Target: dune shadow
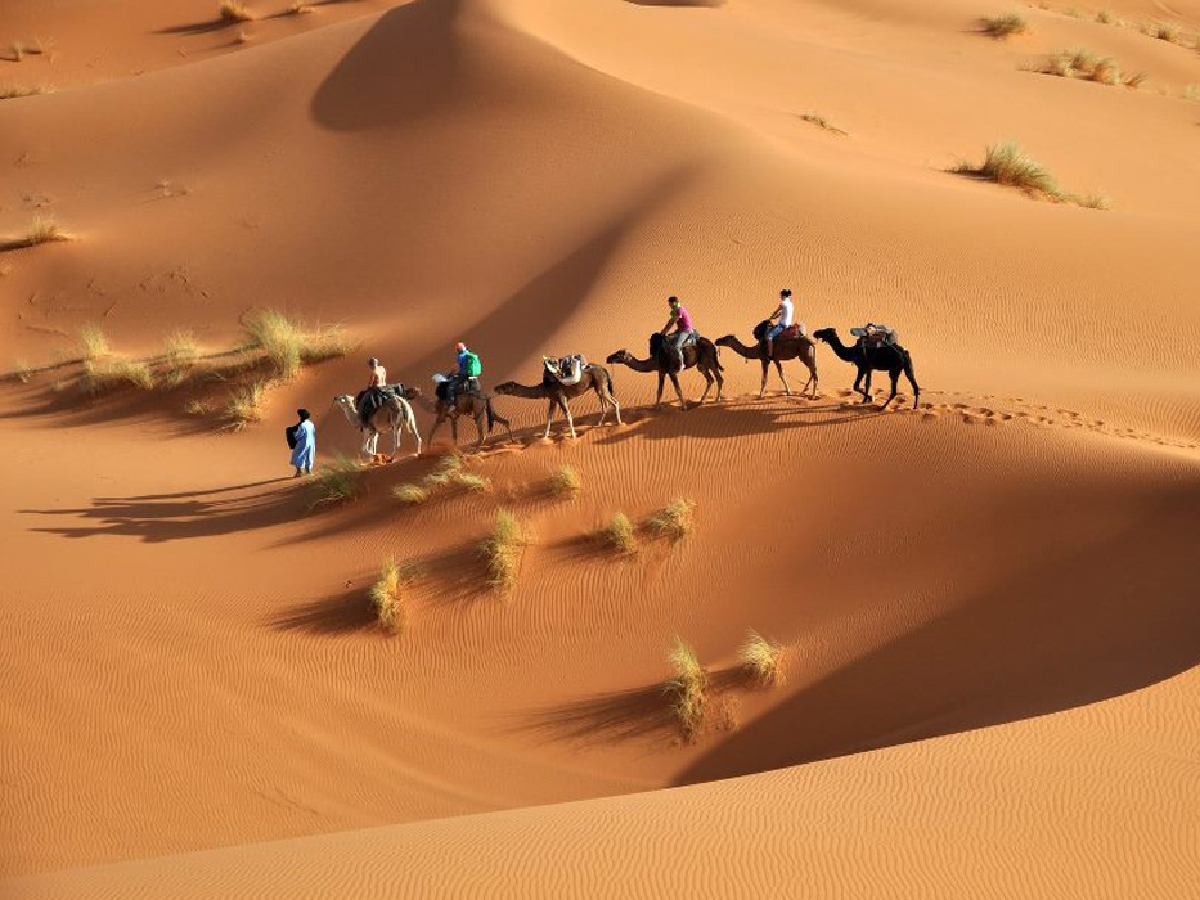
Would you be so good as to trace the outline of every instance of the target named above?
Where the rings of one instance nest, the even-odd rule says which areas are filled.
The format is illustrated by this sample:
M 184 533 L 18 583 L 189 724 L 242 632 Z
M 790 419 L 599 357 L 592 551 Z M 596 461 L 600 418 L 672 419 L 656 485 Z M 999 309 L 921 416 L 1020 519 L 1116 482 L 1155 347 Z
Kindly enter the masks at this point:
M 101 536 L 131 536 L 150 544 L 190 538 L 225 535 L 269 527 L 302 517 L 307 513 L 306 495 L 301 491 L 281 489 L 244 493 L 249 488 L 277 485 L 294 480 L 289 477 L 275 479 L 211 490 L 125 498 L 97 498 L 90 507 L 55 509 L 25 509 L 18 511 L 24 514 L 72 516 L 93 524 L 53 527 L 36 527 L 32 531 L 70 538 L 83 538 Z
M 1194 580 L 1181 564 L 1200 529 L 1200 488 L 1174 489 L 1147 505 L 1138 525 L 1087 549 L 1058 552 L 968 599 L 958 608 L 837 669 L 716 745 L 678 777 L 676 784 L 697 783 L 790 766 L 1063 711 L 1144 688 L 1193 667 L 1200 661 L 1200 616 L 1196 616 Z
M 281 631 L 302 631 L 310 634 L 332 636 L 379 629 L 375 611 L 365 590 L 360 587 L 338 593 L 332 596 L 304 603 L 281 612 L 269 619 L 269 624 Z

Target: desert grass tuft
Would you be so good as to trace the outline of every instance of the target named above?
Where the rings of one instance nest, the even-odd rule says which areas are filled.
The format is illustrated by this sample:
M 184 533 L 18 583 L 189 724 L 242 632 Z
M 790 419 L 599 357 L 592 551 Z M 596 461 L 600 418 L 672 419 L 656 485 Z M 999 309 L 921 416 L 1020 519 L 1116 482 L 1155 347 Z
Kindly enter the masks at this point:
M 1073 50 L 1060 52 L 1051 57 L 1042 72 L 1059 77 L 1077 78 L 1107 85 L 1122 85 L 1137 89 L 1148 77 L 1146 72 L 1123 73 L 1115 59 L 1111 57 L 1102 57 L 1085 47 Z
M 199 356 L 199 346 L 193 333 L 189 330 L 179 329 L 167 335 L 163 354 L 164 368 L 162 374 L 163 384 L 168 387 L 176 387 L 187 379 Z
M 638 544 L 635 527 L 627 515 L 622 512 L 617 512 L 608 527 L 603 531 L 603 535 L 609 544 L 620 553 L 628 555 L 636 553 L 638 549 Z
M 108 356 L 102 359 L 88 359 L 84 361 L 79 383 L 80 388 L 85 394 L 96 395 L 129 385 L 142 390 L 151 390 L 154 386 L 154 378 L 147 364 L 140 361 Z
M 86 324 L 80 328 L 80 341 L 83 360 L 94 360 L 109 355 L 111 350 L 106 336 L 100 327 L 94 324 Z
M 453 478 L 453 484 L 471 493 L 487 491 L 491 488 L 491 482 L 487 477 L 476 473 L 461 471 L 456 472 Z
M 27 362 L 23 360 L 18 360 L 12 376 L 17 381 L 22 384 L 26 384 L 34 378 L 35 371 L 33 367 Z
M 996 39 L 1004 39 L 1014 35 L 1029 33 L 1029 28 L 1027 22 L 1020 14 L 1014 12 L 998 16 L 982 18 L 981 23 L 984 33 Z
M 1121 25 L 1120 20 L 1111 11 L 1104 9 L 1096 13 L 1095 20 L 1098 24 L 1115 25 Z
M 830 122 L 825 117 L 812 112 L 799 115 L 802 120 L 839 136 L 849 136 L 848 132 L 834 125 Z
M 349 348 L 337 327 L 313 330 L 303 327 L 299 322 L 274 309 L 266 309 L 249 316 L 244 325 L 248 348 L 262 351 L 272 363 L 281 379 L 288 380 L 294 377 L 303 365 L 345 355 Z
M 220 21 L 227 23 L 236 23 L 253 21 L 255 17 L 253 13 L 242 3 L 231 0 L 222 0 L 218 8 Z
M 9 84 L 0 85 L 0 100 L 21 98 L 55 92 L 53 86 L 46 84 Z
M 287 11 L 289 15 L 296 15 L 309 14 L 314 12 L 313 7 L 308 3 L 301 0 L 296 0 L 289 8 Z
M 398 634 L 402 632 L 406 623 L 406 611 L 401 594 L 402 580 L 401 570 L 393 556 L 383 563 L 377 580 L 370 590 L 369 595 L 375 609 L 377 619 L 382 628 L 392 634 Z
M 1182 31 L 1181 27 L 1178 23 L 1170 22 L 1156 22 L 1151 24 L 1148 30 L 1148 34 L 1156 39 L 1173 43 L 1179 42 L 1182 36 Z
M 675 635 L 667 659 L 675 674 L 665 683 L 665 690 L 672 698 L 672 706 L 684 736 L 689 739 L 694 738 L 703 723 L 708 707 L 708 674 L 701 664 L 694 650 L 679 637 Z
M 13 250 L 32 247 L 47 243 L 58 242 L 66 242 L 74 240 L 74 236 L 62 229 L 54 219 L 45 217 L 36 217 L 24 235 L 18 238 L 0 242 L 0 248 Z
M 359 463 L 338 453 L 332 462 L 318 469 L 311 482 L 312 501 L 309 508 L 314 509 L 322 506 L 343 504 L 359 498 L 364 493 L 363 470 Z
M 1021 146 L 1014 141 L 1005 141 L 987 146 L 984 161 L 979 167 L 965 163 L 961 164 L 954 169 L 955 173 L 973 175 L 987 179 L 1001 185 L 1014 187 L 1030 195 L 1038 195 L 1057 200 L 1063 196 L 1055 177 L 1043 166 L 1031 158 Z
M 764 637 L 754 630 L 750 630 L 746 640 L 739 650 L 739 658 L 742 669 L 752 680 L 761 685 L 767 686 L 779 683 L 782 679 L 782 670 L 783 646 Z
M 236 390 L 222 413 L 226 427 L 235 431 L 243 430 L 251 424 L 261 421 L 263 404 L 269 383 L 264 380 L 257 380 Z
M 1182 95 L 1183 99 L 1190 100 L 1200 100 L 1200 85 L 1194 84 L 1190 84 L 1185 87 Z
M 430 487 L 442 487 L 451 483 L 463 469 L 463 461 L 460 455 L 454 454 L 447 454 L 440 459 L 433 472 L 425 477 L 425 484 Z
M 508 592 L 514 587 L 517 579 L 521 552 L 526 540 L 521 524 L 511 512 L 501 508 L 497 513 L 496 520 L 492 533 L 483 543 L 481 549 L 487 564 L 489 575 L 489 582 L 493 588 L 501 592 Z
M 652 516 L 647 523 L 652 530 L 659 534 L 675 540 L 681 539 L 694 530 L 694 518 L 695 502 L 685 498 L 676 498 Z
M 430 499 L 431 493 L 429 489 L 420 485 L 411 483 L 406 483 L 393 487 L 392 496 L 400 502 L 406 505 L 419 505 Z
M 184 406 L 184 411 L 186 415 L 198 417 L 208 415 L 212 410 L 212 403 L 206 399 L 198 398 L 194 398 L 186 402 Z
M 557 496 L 575 496 L 582 490 L 582 479 L 577 469 L 569 465 L 563 465 L 553 474 L 550 480 L 550 491 Z
M 1112 201 L 1108 196 L 1100 194 L 1089 194 L 1080 196 L 1072 195 L 1069 199 L 1077 205 L 1084 208 L 1100 210 L 1110 210 L 1112 207 Z

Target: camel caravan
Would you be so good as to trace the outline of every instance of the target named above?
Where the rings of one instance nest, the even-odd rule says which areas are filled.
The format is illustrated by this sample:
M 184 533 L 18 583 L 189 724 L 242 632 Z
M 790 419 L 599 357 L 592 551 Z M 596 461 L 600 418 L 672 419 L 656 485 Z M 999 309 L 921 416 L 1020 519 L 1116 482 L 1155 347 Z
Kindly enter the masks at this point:
M 899 344 L 897 334 L 887 326 L 872 324 L 850 330 L 854 343 L 845 345 L 834 328 L 821 328 L 810 336 L 796 319 L 790 290 L 784 289 L 777 309 L 753 329 L 753 344 L 746 345 L 733 333 L 713 341 L 698 334 L 688 312 L 674 295 L 668 299 L 670 314 L 665 327 L 649 336 L 649 356 L 641 360 L 625 348 L 608 355 L 606 363 L 657 375 L 656 409 L 661 407 L 664 388 L 668 378 L 683 409 L 688 407 L 678 377 L 681 372 L 694 368 L 706 381 L 699 403 L 705 402 L 715 383 L 717 401 L 722 399 L 724 381 L 719 349 L 726 348 L 747 360 L 759 361 L 762 371 L 759 398 L 765 397 L 770 368 L 773 364 L 787 396 L 793 393 L 781 363 L 798 359 L 809 375 L 800 393 L 812 399 L 818 398 L 817 340 L 828 344 L 837 357 L 857 367 L 853 390 L 861 394 L 863 403 L 872 402 L 871 381 L 873 371 L 888 372 L 892 391 L 881 409 L 886 410 L 896 396 L 899 376 L 904 375 L 914 391 L 913 408 L 917 408 L 920 394 L 910 353 Z M 433 374 L 434 396 L 430 402 L 419 387 L 388 382 L 385 368 L 374 357 L 367 362 L 371 372 L 368 387 L 356 395 L 338 395 L 332 402 L 363 435 L 361 453 L 375 463 L 391 462 L 399 453 L 404 432 L 412 435 L 418 457 L 444 422 L 449 422 L 454 445 L 458 447 L 458 419 L 464 416 L 475 422 L 477 452 L 500 423 L 512 439 L 511 422 L 495 411 L 492 395 L 481 388 L 482 365 L 478 356 L 461 342 L 457 346 L 457 370 Z M 540 381 L 532 386 L 509 380 L 494 387 L 494 394 L 546 402 L 547 418 L 543 439 L 548 439 L 555 416 L 561 414 L 571 438 L 577 437 L 569 401 L 594 392 L 602 409 L 597 425 L 603 425 L 611 409 L 617 425 L 622 424 L 620 403 L 616 399 L 611 371 L 603 365 L 588 362 L 582 354 L 563 357 L 544 356 Z M 412 404 L 419 401 L 431 407 L 435 419 L 423 443 Z M 392 434 L 392 455 L 380 454 L 378 443 L 382 431 Z

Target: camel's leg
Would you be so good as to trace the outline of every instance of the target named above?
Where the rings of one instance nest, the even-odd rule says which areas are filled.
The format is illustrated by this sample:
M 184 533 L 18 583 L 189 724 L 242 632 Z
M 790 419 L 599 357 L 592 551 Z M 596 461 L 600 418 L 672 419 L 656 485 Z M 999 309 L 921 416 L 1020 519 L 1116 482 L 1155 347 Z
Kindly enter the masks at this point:
M 682 409 L 687 409 L 687 405 L 682 393 L 677 374 L 673 372 L 668 375 L 674 387 Z M 701 401 L 703 403 L 703 397 Z
M 791 396 L 790 386 L 785 375 L 780 361 L 775 359 L 775 365 L 780 379 L 783 384 L 786 396 Z
M 400 421 L 392 421 L 393 448 L 392 461 L 398 456 L 402 438 L 402 427 Z
M 699 369 L 706 381 L 705 388 L 701 396 L 699 403 L 703 405 L 713 385 L 714 380 L 712 372 L 709 368 Z
M 483 449 L 487 433 L 490 433 L 485 430 L 485 425 L 486 409 L 478 409 L 474 418 L 478 438 L 475 449 L 477 453 Z
M 456 452 L 459 446 L 458 423 L 458 416 L 456 415 L 450 418 L 450 421 L 453 443 L 454 448 Z
M 444 415 L 439 414 L 431 427 L 426 442 L 432 446 L 434 435 L 445 419 Z
M 920 389 L 916 380 L 911 361 L 906 361 L 904 372 L 908 380 L 914 391 L 913 409 L 917 409 L 920 393 Z
M 897 394 L 897 386 L 900 374 L 900 370 L 891 370 L 889 373 L 891 384 L 891 391 L 889 396 L 882 407 L 881 411 L 886 410 Z
M 613 396 L 611 400 L 615 412 L 616 422 L 617 426 L 623 425 L 621 417 L 620 404 Z
M 604 423 L 607 417 L 609 409 L 609 399 L 606 395 L 606 392 L 600 384 L 595 385 L 595 392 L 599 402 L 601 410 L 600 416 L 597 422 L 597 427 L 601 427 Z
M 863 395 L 863 401 L 861 402 L 867 403 L 872 401 L 871 385 L 872 379 L 872 372 L 871 368 L 867 367 L 862 370 L 865 378 L 865 383 L 861 391 Z
M 805 361 L 810 374 L 810 381 L 812 385 L 811 399 L 817 399 L 819 392 L 819 379 L 815 359 L 815 352 Z
M 722 399 L 723 393 L 723 386 L 724 380 L 720 369 L 714 369 L 712 374 L 715 379 L 717 388 L 716 396 L 715 400 L 718 402 Z
M 573 418 L 566 402 L 565 398 L 559 398 L 559 404 L 566 419 L 570 435 L 573 439 L 578 437 L 577 436 L 573 423 Z
M 657 372 L 658 378 L 658 386 L 655 404 L 655 409 L 660 408 L 662 395 L 664 387 L 665 375 L 662 371 Z
M 761 360 L 761 375 L 759 399 L 763 399 L 765 395 L 768 379 L 770 361 L 765 358 Z
M 543 437 L 543 440 L 548 440 L 555 408 L 555 400 L 551 397 L 548 401 L 547 421 Z

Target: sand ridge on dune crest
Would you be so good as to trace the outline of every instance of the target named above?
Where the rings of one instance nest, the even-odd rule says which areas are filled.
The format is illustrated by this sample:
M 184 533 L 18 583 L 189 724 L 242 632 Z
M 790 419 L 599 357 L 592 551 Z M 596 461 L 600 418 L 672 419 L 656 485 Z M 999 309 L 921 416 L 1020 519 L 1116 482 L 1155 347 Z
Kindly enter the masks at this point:
M 253 20 L 224 25 L 216 3 L 93 0 L 48 6 L 17 0 L 0 41 L 0 86 L 59 82 L 57 90 L 0 100 L 0 240 L 51 220 L 76 240 L 0 248 L 0 519 L 11 564 L 0 610 L 2 892 L 27 897 L 672 896 L 1189 897 L 1197 868 L 1194 698 L 1200 636 L 1189 556 L 1200 528 L 1200 314 L 1194 305 L 1194 222 L 1200 210 L 1195 51 L 1134 26 L 1171 15 L 1185 36 L 1200 28 L 1200 7 L 1117 0 L 1121 27 L 1055 8 L 1021 9 L 1029 29 L 1002 42 L 980 32 L 980 17 L 1007 12 L 961 1 L 432 0 L 249 4 Z M 705 337 L 747 343 L 786 287 L 808 332 L 882 322 L 897 328 L 918 376 L 884 412 L 888 374 L 876 371 L 872 403 L 851 392 L 856 368 L 817 343 L 818 395 L 785 395 L 774 368 L 759 399 L 760 364 L 721 346 L 722 401 L 689 369 L 655 410 L 656 375 L 608 364 L 623 424 L 602 424 L 593 393 L 570 400 L 576 436 L 546 424 L 547 400 L 496 394 L 500 425 L 482 452 L 456 454 L 444 427 L 420 456 L 358 469 L 362 437 L 333 399 L 366 387 L 369 357 L 410 388 L 421 435 L 432 426 L 431 375 L 452 369 L 460 340 L 481 356 L 484 386 L 539 383 L 545 356 L 643 357 L 679 295 Z M 950 171 L 1011 139 L 1074 191 L 1111 195 L 1107 211 L 1043 202 Z M 1136 89 L 1045 77 L 1036 66 L 1074 46 L 1150 74 Z M 337 334 L 337 354 L 245 346 L 265 309 L 309 338 Z M 292 478 L 283 429 L 309 409 L 325 478 Z M 4 59 L 4 44 L 38 37 L 59 52 Z M 810 373 L 792 359 L 783 363 L 794 390 Z M 244 394 L 240 431 L 221 427 Z M 766 672 L 746 667 L 750 634 Z

